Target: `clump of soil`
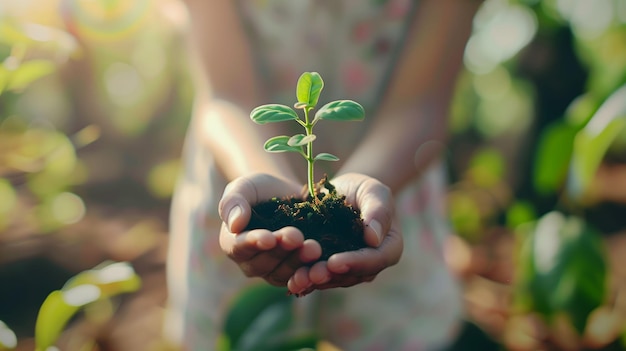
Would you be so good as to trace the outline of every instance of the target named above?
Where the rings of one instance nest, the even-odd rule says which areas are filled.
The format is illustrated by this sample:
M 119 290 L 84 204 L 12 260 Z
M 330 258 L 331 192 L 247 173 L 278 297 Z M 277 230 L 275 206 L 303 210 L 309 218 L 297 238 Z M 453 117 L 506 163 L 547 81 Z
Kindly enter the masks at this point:
M 293 226 L 299 229 L 304 235 L 305 239 L 313 239 L 320 243 L 322 250 L 322 255 L 318 261 L 325 261 L 334 253 L 357 250 L 367 246 L 364 241 L 363 232 L 364 227 L 359 210 L 346 203 L 345 196 L 337 194 L 335 189 L 325 176 L 316 186 L 316 200 L 309 197 L 304 201 L 295 197 L 283 198 L 273 198 L 253 206 L 251 219 L 245 230 L 260 229 L 266 229 L 274 231 L 286 226 Z

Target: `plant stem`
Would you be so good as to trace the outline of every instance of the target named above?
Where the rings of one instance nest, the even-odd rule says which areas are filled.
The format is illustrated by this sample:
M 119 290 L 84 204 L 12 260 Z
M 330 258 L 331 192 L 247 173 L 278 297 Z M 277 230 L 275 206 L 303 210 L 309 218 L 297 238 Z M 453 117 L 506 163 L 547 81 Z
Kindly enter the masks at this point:
M 312 142 L 307 142 L 307 153 L 306 157 L 308 169 L 308 174 L 307 181 L 309 193 L 313 200 L 315 199 L 314 180 L 314 162 L 313 157 Z M 311 135 L 313 126 L 310 122 L 309 118 L 309 114 L 310 108 L 305 108 L 304 111 L 306 136 Z

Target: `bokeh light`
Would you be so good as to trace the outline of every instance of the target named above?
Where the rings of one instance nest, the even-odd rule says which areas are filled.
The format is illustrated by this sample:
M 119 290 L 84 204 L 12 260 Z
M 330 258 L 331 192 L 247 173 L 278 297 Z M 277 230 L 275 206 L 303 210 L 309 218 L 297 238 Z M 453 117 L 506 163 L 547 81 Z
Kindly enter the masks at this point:
M 65 19 L 66 24 L 73 33 L 84 39 L 94 41 L 111 41 L 120 40 L 133 34 L 143 25 L 150 12 L 152 2 L 149 0 L 136 0 L 132 1 L 120 0 L 104 0 L 100 1 L 86 0 L 62 0 L 61 9 Z
M 465 66 L 474 73 L 486 73 L 492 70 L 499 64 L 511 58 L 530 42 L 536 33 L 538 24 L 535 14 L 527 8 L 523 6 L 510 4 L 506 1 L 500 0 L 487 0 L 476 16 L 474 32 L 468 42 L 465 53 Z

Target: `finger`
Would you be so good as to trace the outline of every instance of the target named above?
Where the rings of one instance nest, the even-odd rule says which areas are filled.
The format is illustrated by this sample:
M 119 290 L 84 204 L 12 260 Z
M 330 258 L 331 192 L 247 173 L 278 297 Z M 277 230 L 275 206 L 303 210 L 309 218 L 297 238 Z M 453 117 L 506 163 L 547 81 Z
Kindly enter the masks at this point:
M 334 288 L 345 288 L 357 285 L 363 283 L 370 282 L 375 279 L 376 275 L 368 276 L 362 276 L 338 275 L 334 275 L 330 281 L 324 284 L 317 285 L 313 285 L 312 289 L 318 290 L 322 290 Z
M 239 264 L 241 268 L 247 276 L 259 276 L 264 277 L 267 281 L 276 285 L 285 285 L 289 278 L 293 273 L 302 263 L 288 258 L 292 256 L 298 256 L 297 250 L 302 246 L 304 237 L 300 231 L 294 227 L 284 227 L 270 234 L 274 237 L 274 245 L 268 249 L 255 255 L 250 256 Z M 248 235 L 254 235 L 259 232 L 265 236 L 266 230 L 252 230 Z
M 356 201 L 361 213 L 365 227 L 364 236 L 365 242 L 370 246 L 377 247 L 382 243 L 385 235 L 390 229 L 394 214 L 394 205 L 390 188 L 378 181 L 370 178 L 364 181 L 358 188 L 356 194 Z
M 280 179 L 267 174 L 256 174 L 244 177 L 240 177 L 230 182 L 225 188 L 218 206 L 218 211 L 221 219 L 228 224 L 229 230 L 234 233 L 238 233 L 244 230 L 250 219 L 252 206 L 262 201 L 267 200 L 273 197 L 281 197 L 291 195 L 298 194 L 300 186 L 284 179 Z
M 312 287 L 313 283 L 309 279 L 309 267 L 299 267 L 295 272 L 292 277 L 288 280 L 287 286 L 290 292 L 295 295 L 300 296 L 306 291 Z
M 266 280 L 270 281 L 279 282 L 283 285 L 294 275 L 297 270 L 303 267 L 303 265 L 309 262 L 317 260 L 321 255 L 321 246 L 314 240 L 309 240 L 304 241 L 301 246 L 297 247 L 298 251 L 292 251 L 287 255 L 285 256 L 284 260 L 276 265 L 276 268 L 267 274 Z
M 326 260 L 321 262 L 318 262 L 311 267 L 309 271 L 309 279 L 313 284 L 318 285 L 322 285 L 328 283 L 332 277 L 332 273 L 328 269 Z
M 334 274 L 344 274 L 349 273 L 355 276 L 366 276 L 375 275 L 386 268 L 396 264 L 399 260 L 401 256 L 403 248 L 403 239 L 399 232 L 392 227 L 380 246 L 376 248 L 366 248 L 358 250 L 339 253 L 332 255 L 327 262 L 327 267 L 330 272 Z
M 227 225 L 229 231 L 233 233 L 239 233 L 244 230 L 251 217 L 251 204 L 258 202 L 257 192 L 256 188 L 252 182 L 246 178 L 238 178 L 227 185 L 218 205 L 218 212 L 220 217 Z
M 263 229 L 259 229 L 237 234 L 229 233 L 224 224 L 220 236 L 220 246 L 225 254 L 234 261 L 239 263 L 250 259 L 258 254 L 262 251 L 271 249 L 276 246 L 277 241 L 274 235 L 270 231 Z

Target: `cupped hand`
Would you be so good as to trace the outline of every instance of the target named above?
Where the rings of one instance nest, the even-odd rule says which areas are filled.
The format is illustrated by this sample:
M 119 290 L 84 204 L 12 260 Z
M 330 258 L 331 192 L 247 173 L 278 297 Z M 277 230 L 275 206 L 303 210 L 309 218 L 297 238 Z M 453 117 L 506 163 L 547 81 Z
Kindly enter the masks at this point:
M 403 240 L 399 225 L 395 219 L 394 200 L 390 189 L 380 181 L 362 174 L 350 173 L 335 178 L 330 182 L 336 187 L 337 192 L 346 196 L 346 201 L 360 210 L 365 227 L 364 231 L 365 241 L 369 247 L 355 251 L 343 252 L 332 255 L 327 261 L 316 262 L 311 268 L 305 266 L 298 268 L 287 284 L 290 292 L 299 296 L 305 295 L 315 290 L 319 290 L 338 287 L 347 287 L 371 281 L 383 270 L 396 264 L 400 259 L 403 248 Z
M 305 240 L 302 232 L 294 227 L 285 227 L 275 231 L 263 229 L 244 231 L 251 217 L 253 205 L 274 197 L 291 196 L 301 194 L 301 185 L 266 174 L 256 174 L 235 179 L 226 186 L 219 204 L 219 214 L 223 222 L 220 232 L 220 246 L 224 253 L 239 266 L 243 273 L 249 277 L 261 277 L 271 284 L 284 287 L 291 276 L 306 263 L 314 261 L 321 256 L 321 246 L 315 240 Z

